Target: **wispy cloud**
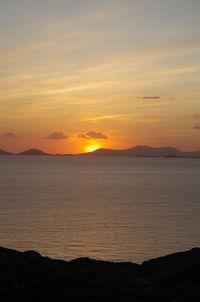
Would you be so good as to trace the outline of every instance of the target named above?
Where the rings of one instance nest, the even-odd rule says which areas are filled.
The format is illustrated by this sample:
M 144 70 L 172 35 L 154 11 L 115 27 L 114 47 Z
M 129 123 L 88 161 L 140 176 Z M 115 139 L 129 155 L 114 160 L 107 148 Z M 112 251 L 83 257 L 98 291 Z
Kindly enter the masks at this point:
M 126 115 L 118 114 L 115 114 L 111 115 L 106 115 L 98 116 L 90 118 L 88 118 L 80 121 L 96 121 L 105 120 L 114 119 L 118 119 L 123 117 Z
M 89 139 L 108 139 L 108 137 L 104 134 L 100 132 L 90 131 L 84 134 L 84 133 L 79 134 L 78 137 L 78 138 Z
M 46 139 L 53 140 L 61 140 L 66 139 L 69 137 L 61 132 L 53 132 L 55 133 L 51 133 L 47 138 L 46 136 Z
M 200 125 L 196 125 L 195 124 L 194 129 L 200 130 Z

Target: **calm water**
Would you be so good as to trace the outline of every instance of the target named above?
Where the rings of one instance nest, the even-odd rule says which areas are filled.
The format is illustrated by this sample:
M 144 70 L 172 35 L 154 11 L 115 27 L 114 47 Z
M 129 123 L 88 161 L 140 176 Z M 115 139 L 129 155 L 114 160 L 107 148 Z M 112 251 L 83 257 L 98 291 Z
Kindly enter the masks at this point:
M 21 250 L 36 249 L 44 255 L 68 260 L 73 258 L 85 256 L 107 260 L 140 262 L 147 259 L 167 254 L 172 252 L 185 250 L 200 245 L 200 159 L 152 158 L 121 158 L 103 157 L 95 158 L 73 157 L 56 157 L 0 156 L 0 245 L 7 247 Z

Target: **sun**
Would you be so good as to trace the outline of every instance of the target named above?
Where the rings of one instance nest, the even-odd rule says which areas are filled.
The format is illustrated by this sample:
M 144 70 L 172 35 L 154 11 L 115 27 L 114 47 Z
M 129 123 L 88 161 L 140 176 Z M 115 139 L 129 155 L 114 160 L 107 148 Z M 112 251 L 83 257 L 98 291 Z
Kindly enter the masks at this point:
M 92 152 L 100 148 L 101 146 L 97 144 L 93 144 L 86 146 L 86 147 L 85 151 L 88 152 Z

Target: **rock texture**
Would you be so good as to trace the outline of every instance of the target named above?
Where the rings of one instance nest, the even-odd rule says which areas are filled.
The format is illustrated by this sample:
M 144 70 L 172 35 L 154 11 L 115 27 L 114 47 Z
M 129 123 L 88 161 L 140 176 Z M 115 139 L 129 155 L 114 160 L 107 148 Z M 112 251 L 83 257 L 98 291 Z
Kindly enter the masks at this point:
M 47 257 L 43 257 L 38 253 L 34 251 L 19 252 L 0 247 L 0 301 L 4 302 L 12 301 L 16 302 L 43 301 L 76 301 L 134 301 L 138 302 L 147 301 L 168 302 L 185 301 L 200 301 L 200 248 L 195 248 L 189 251 L 177 253 L 147 261 L 140 265 L 132 263 L 116 263 L 94 260 L 87 258 L 80 258 L 67 262 L 60 260 L 54 260 Z

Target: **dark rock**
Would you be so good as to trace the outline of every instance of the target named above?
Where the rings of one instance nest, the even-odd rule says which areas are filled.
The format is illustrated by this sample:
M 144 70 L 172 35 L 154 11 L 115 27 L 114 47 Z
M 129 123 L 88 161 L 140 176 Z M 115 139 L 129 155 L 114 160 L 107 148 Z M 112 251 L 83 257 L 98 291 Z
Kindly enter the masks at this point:
M 180 302 L 189 301 L 193 302 L 200 301 L 200 248 L 195 248 L 189 251 L 169 255 L 147 261 L 140 265 L 128 262 L 122 263 L 118 263 L 96 260 L 88 258 L 80 258 L 67 262 L 60 260 L 54 260 L 47 257 L 42 257 L 39 253 L 32 251 L 20 252 L 0 247 L 0 301 L 5 302 L 19 302 L 45 301 L 49 302 L 58 301 L 115 301 L 133 301 L 137 302 L 154 301 Z

